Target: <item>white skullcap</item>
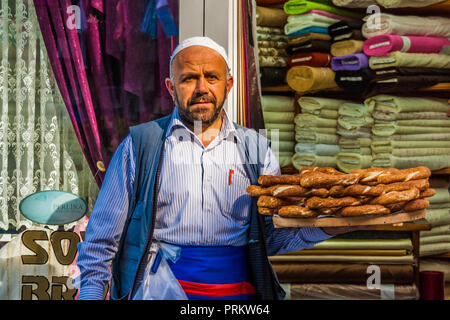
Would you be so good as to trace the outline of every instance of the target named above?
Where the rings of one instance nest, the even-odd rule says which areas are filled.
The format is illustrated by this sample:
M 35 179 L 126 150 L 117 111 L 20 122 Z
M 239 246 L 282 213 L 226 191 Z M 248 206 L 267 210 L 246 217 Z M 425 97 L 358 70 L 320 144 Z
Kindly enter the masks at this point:
M 228 69 L 230 69 L 227 54 L 224 48 L 208 37 L 202 37 L 196 36 L 198 37 L 193 37 L 185 39 L 180 43 L 178 45 L 173 52 L 170 59 L 170 65 L 172 65 L 172 61 L 179 52 L 189 47 L 194 46 L 202 46 L 207 47 L 216 51 L 222 56 L 226 63 Z

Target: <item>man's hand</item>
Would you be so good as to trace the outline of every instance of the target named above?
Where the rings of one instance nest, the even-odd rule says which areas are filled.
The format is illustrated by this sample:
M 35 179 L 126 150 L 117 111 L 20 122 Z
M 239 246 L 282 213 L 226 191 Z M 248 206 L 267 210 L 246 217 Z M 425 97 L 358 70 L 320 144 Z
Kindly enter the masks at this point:
M 335 227 L 322 227 L 321 229 L 326 233 L 332 236 L 335 236 L 341 234 L 359 230 L 368 230 L 374 227 L 372 226 L 368 225 L 370 226 L 355 226 Z

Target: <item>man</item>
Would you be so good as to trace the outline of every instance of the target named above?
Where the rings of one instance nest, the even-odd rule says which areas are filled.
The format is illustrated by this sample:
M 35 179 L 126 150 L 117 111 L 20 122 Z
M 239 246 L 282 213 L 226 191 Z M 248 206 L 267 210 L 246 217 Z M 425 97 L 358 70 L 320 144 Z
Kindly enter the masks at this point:
M 175 108 L 170 116 L 131 128 L 131 133 L 119 146 L 110 164 L 87 228 L 84 242 L 79 244 L 79 256 L 77 262 L 81 271 L 81 284 L 80 299 L 100 299 L 107 282 L 112 278 L 111 296 L 115 299 L 133 297 L 145 277 L 144 271 L 149 258 L 149 247 L 156 242 L 173 244 L 182 249 L 178 261 L 169 263 L 172 271 L 189 299 L 283 299 L 284 293 L 278 283 L 267 256 L 309 248 L 333 235 L 351 230 L 343 228 L 297 228 L 275 229 L 270 216 L 264 218 L 256 213 L 256 201 L 246 194 L 247 186 L 256 183 L 259 174 L 280 174 L 279 165 L 265 138 L 250 130 L 233 124 L 222 107 L 233 85 L 225 50 L 209 38 L 195 37 L 183 41 L 175 50 L 171 58 L 171 78 L 166 80 L 166 86 L 174 100 Z M 112 259 L 112 276 L 109 270 Z

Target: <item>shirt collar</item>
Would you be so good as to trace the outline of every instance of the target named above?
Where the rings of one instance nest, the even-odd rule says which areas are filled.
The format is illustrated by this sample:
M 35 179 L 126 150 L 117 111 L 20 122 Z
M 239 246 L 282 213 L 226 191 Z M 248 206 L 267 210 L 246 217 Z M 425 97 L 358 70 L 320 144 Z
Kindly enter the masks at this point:
M 225 109 L 223 109 L 224 113 L 222 125 L 221 130 L 219 134 L 219 139 L 225 139 L 232 135 L 236 138 L 238 142 L 241 142 L 238 135 L 235 127 L 233 123 L 229 117 Z M 183 122 L 180 117 L 177 106 L 174 108 L 167 132 L 166 133 L 166 138 L 170 136 L 175 128 L 180 128 L 180 127 L 184 128 L 190 132 L 190 133 L 194 134 Z

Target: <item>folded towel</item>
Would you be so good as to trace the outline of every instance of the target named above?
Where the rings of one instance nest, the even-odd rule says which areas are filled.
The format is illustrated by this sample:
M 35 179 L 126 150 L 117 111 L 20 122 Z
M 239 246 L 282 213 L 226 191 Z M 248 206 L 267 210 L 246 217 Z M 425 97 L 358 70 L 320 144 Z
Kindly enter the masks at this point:
M 292 156 L 279 156 L 277 157 L 279 164 L 279 165 L 281 168 L 291 166 L 292 164 Z
M 390 139 L 394 141 L 435 141 L 446 140 L 450 140 L 450 134 L 448 133 L 429 133 L 425 134 L 408 134 L 404 135 L 400 134 L 400 135 L 396 134 L 396 135 L 389 136 L 389 140 Z
M 320 13 L 314 13 L 310 11 L 310 12 L 304 14 L 296 15 L 289 15 L 286 24 L 284 28 L 286 35 L 292 34 L 302 29 L 309 27 L 322 27 L 327 28 L 331 25 L 339 21 L 339 19 L 329 17 L 324 15 Z
M 343 137 L 350 138 L 370 138 L 372 135 L 371 128 L 359 127 L 361 128 L 353 129 L 349 130 L 344 128 L 338 124 L 337 131 L 338 134 Z
M 337 121 L 340 127 L 347 130 L 357 130 L 362 127 L 369 125 L 372 125 L 374 122 L 373 118 L 369 115 L 358 117 L 349 116 L 345 115 L 340 115 Z
M 294 119 L 294 112 L 275 112 L 263 111 L 264 122 L 267 123 L 278 124 L 276 123 L 287 124 L 292 124 Z
M 334 80 L 335 75 L 333 71 L 329 68 L 316 68 L 305 66 L 297 66 L 289 69 L 287 73 L 287 82 L 290 87 L 294 90 L 298 92 L 315 92 L 320 90 L 327 89 L 336 88 L 337 86 Z
M 411 97 L 402 97 L 390 95 L 378 95 L 373 97 L 367 98 L 364 102 L 365 106 L 369 106 L 373 104 L 373 110 L 387 112 L 392 112 L 396 113 L 405 112 L 421 112 L 425 111 L 442 112 L 447 112 L 449 109 L 449 104 L 447 99 L 433 98 Z M 420 139 L 414 139 L 417 140 L 422 140 Z
M 338 151 L 340 150 L 338 145 L 322 144 L 313 144 L 297 143 L 295 146 L 295 153 L 302 154 L 314 154 L 320 156 L 333 156 L 340 152 Z
M 359 70 L 340 70 L 335 72 L 335 81 L 339 87 L 347 91 L 352 91 L 358 93 L 363 93 L 367 91 L 369 84 L 373 77 L 373 73 L 371 69 L 367 68 L 363 68 Z
M 261 26 L 274 27 L 284 27 L 287 21 L 287 14 L 281 9 L 264 7 L 260 6 L 256 6 L 256 21 L 257 25 Z
M 338 135 L 334 134 L 316 133 L 318 132 L 310 131 L 304 131 L 302 132 L 296 131 L 295 136 L 295 140 L 300 143 L 319 144 L 329 144 L 333 145 L 338 143 Z
M 260 70 L 260 76 L 261 86 L 265 87 L 270 86 L 274 86 L 286 84 L 286 75 L 287 71 L 285 67 L 261 67 Z
M 336 135 L 337 133 L 337 128 L 335 127 L 301 127 L 297 125 L 295 125 L 295 130 L 297 133 L 304 134 L 308 134 L 311 132 L 319 133 Z
M 439 149 L 443 149 L 450 148 L 450 141 L 402 141 L 388 140 L 390 137 L 385 140 L 379 140 L 373 139 L 371 146 L 373 153 L 391 153 L 395 150 L 401 150 L 406 149 L 404 150 L 415 149 L 413 150 L 422 149 L 430 149 L 432 150 L 436 148 Z
M 272 112 L 294 112 L 295 110 L 294 97 L 289 96 L 271 95 L 262 95 L 261 100 L 262 107 L 263 111 Z
M 271 140 L 273 136 L 276 140 L 277 139 L 285 141 L 294 141 L 295 139 L 295 132 L 293 131 L 289 132 L 283 131 L 274 132 L 276 131 L 267 130 L 267 138 Z
M 421 231 L 420 232 L 420 238 L 425 237 L 430 237 L 440 235 L 449 235 L 450 233 L 450 224 L 446 225 L 443 225 L 435 227 L 434 226 L 431 230 Z
M 292 162 L 294 167 L 299 170 L 304 167 L 332 167 L 336 168 L 336 158 L 333 156 L 320 156 L 312 154 L 300 154 L 296 153 L 292 158 Z
M 446 188 L 434 188 L 436 192 L 434 196 L 427 198 L 431 205 L 432 204 L 441 203 L 445 203 L 450 204 L 450 195 L 448 187 Z
M 361 103 L 355 103 L 347 102 L 342 104 L 339 108 L 338 113 L 341 116 L 346 116 L 353 117 L 357 118 L 370 116 L 373 111 L 373 106 L 366 106 L 365 104 Z
M 430 119 L 444 119 L 448 116 L 446 112 L 407 112 L 396 113 L 390 112 L 383 112 L 378 110 L 372 111 L 372 117 L 376 120 L 380 120 L 391 121 L 400 120 L 423 119 L 425 120 Z
M 295 44 L 291 44 L 286 48 L 286 52 L 290 55 L 293 55 L 299 53 L 306 53 L 317 52 L 328 53 L 330 52 L 331 42 L 326 40 L 316 40 L 312 39 L 314 40 L 309 40 L 301 43 Z
M 289 45 L 299 44 L 310 40 L 320 40 L 331 41 L 331 36 L 327 35 L 329 34 L 319 33 L 310 32 L 297 36 L 289 36 L 287 40 Z
M 259 63 L 260 67 L 286 67 L 287 63 L 287 58 L 285 57 L 265 56 L 259 56 Z
M 424 53 L 406 53 L 404 52 L 397 51 L 389 53 L 387 56 L 377 57 L 369 57 L 369 65 L 371 69 L 379 69 L 393 67 L 418 67 L 441 68 L 450 69 L 450 55 L 431 53 L 426 54 Z M 333 68 L 333 63 L 334 57 L 331 64 Z
M 339 41 L 332 44 L 330 48 L 330 53 L 334 56 L 338 57 L 356 53 L 361 53 L 363 49 L 364 41 L 356 40 L 342 40 L 344 41 Z
M 303 96 L 298 99 L 298 103 L 304 113 L 305 112 L 315 114 L 317 110 L 326 109 L 335 110 L 337 111 L 342 104 L 351 101 L 347 100 L 337 99 L 317 97 L 307 96 Z
M 265 129 L 270 130 L 277 130 L 285 132 L 293 132 L 295 129 L 295 125 L 293 124 L 278 124 L 266 123 L 265 125 Z
M 312 114 L 306 113 L 300 113 L 295 116 L 294 121 L 296 125 L 297 126 L 301 128 L 321 127 L 336 128 L 337 124 L 337 120 L 333 119 L 320 118 Z
M 402 16 L 383 13 L 375 15 L 368 15 L 362 20 L 366 21 L 362 28 L 362 33 L 365 38 L 369 38 L 377 35 L 386 34 L 406 35 L 425 36 L 430 36 L 450 38 L 450 19 L 437 16 Z
M 332 13 L 346 17 L 352 17 L 350 18 L 360 19 L 363 15 L 348 10 L 337 8 L 330 2 L 332 1 L 324 2 L 316 2 L 304 0 L 290 0 L 284 4 L 284 11 L 288 14 L 292 15 L 301 14 L 309 11 L 314 9 L 326 11 Z
M 302 109 L 303 113 L 308 113 L 313 114 L 318 117 L 328 119 L 337 119 L 338 117 L 338 113 L 336 110 L 326 109 L 321 109 L 315 110 L 312 112 L 308 112 Z
M 374 0 L 332 0 L 333 4 L 339 7 L 354 8 L 363 8 L 365 9 L 371 5 L 376 5 L 378 1 Z
M 329 53 L 315 52 L 311 52 L 309 53 L 302 53 L 296 54 L 290 57 L 287 63 L 288 67 L 291 67 L 304 65 L 314 67 L 329 67 L 332 57 Z
M 274 152 L 279 153 L 285 152 L 294 153 L 295 146 L 295 142 L 293 141 L 284 141 L 278 140 L 280 141 L 272 140 L 271 147 Z
M 363 68 L 367 68 L 369 66 L 369 62 L 368 58 L 365 54 L 361 53 L 355 53 L 357 54 L 352 54 L 339 57 L 333 57 L 332 61 L 331 62 L 331 67 L 333 71 L 344 70 L 358 70 Z
M 358 148 L 345 148 L 340 146 L 340 152 L 343 153 L 352 153 L 361 155 L 366 156 L 372 156 L 372 151 L 370 147 Z
M 439 170 L 445 168 L 450 167 L 450 157 L 436 156 L 422 156 L 402 158 L 393 156 L 390 154 L 374 154 L 372 166 L 376 167 L 393 168 L 403 169 L 420 166 L 425 166 L 432 170 Z
M 406 157 L 427 156 L 435 156 L 439 155 L 446 156 L 450 156 L 450 148 L 433 148 L 429 147 L 431 148 L 406 148 L 396 149 L 392 150 L 391 154 L 394 156 L 399 157 Z
M 430 244 L 425 244 L 420 246 L 419 252 L 419 256 L 422 257 L 440 254 L 445 253 L 450 251 L 450 242 L 446 242 L 448 243 Z
M 343 148 L 348 149 L 352 149 L 365 148 L 370 147 L 372 143 L 372 139 L 370 138 L 357 138 L 353 139 L 353 138 L 340 137 L 338 142 L 340 147 Z
M 366 40 L 363 47 L 364 53 L 369 56 L 383 56 L 389 54 L 390 52 L 397 51 L 413 53 L 439 53 L 444 46 L 450 45 L 450 40 L 442 37 L 418 36 L 401 36 L 392 34 L 373 36 Z
M 364 155 L 356 153 L 352 153 L 340 152 L 336 157 L 337 167 L 342 171 L 348 173 L 354 170 L 368 168 L 372 166 L 372 155 Z
M 394 8 L 413 7 L 424 7 L 438 3 L 445 1 L 443 0 L 377 0 L 378 4 L 379 4 L 386 8 Z
M 430 244 L 435 243 L 433 244 L 439 243 L 443 243 L 447 242 L 450 243 L 450 234 L 446 235 L 442 235 L 428 236 L 421 236 L 420 241 L 420 245 Z
M 441 133 L 450 133 L 450 127 L 433 127 L 431 123 L 429 127 L 416 126 L 418 127 L 403 126 L 396 123 L 403 121 L 414 121 L 412 120 L 401 120 L 399 121 L 392 121 L 385 123 L 377 123 L 376 121 L 372 128 L 372 133 L 375 135 L 385 137 L 394 135 L 413 135 L 418 134 Z M 441 121 L 439 120 L 428 120 L 425 122 L 432 121 Z

